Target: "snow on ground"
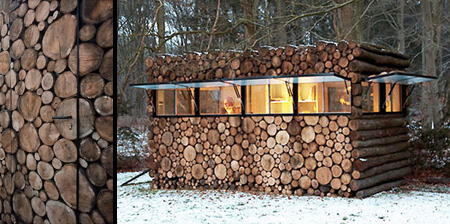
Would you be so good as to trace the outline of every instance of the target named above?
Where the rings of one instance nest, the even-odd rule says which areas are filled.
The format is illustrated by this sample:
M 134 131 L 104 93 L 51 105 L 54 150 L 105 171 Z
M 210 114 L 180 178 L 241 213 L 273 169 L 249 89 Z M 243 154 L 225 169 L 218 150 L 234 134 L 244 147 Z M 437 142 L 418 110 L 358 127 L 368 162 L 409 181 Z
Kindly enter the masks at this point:
M 117 205 L 118 223 L 184 223 L 239 223 L 243 224 L 252 223 L 444 223 L 450 223 L 450 189 L 444 189 L 444 193 L 431 192 L 425 189 L 417 190 L 409 190 L 399 189 L 388 192 L 382 192 L 366 199 L 338 198 L 328 197 L 322 198 L 314 196 L 296 196 L 257 194 L 238 192 L 209 190 L 205 191 L 193 190 L 150 190 L 150 183 L 151 179 L 147 174 L 134 181 L 134 185 L 119 187 L 123 183 L 139 173 L 118 173 L 118 194 Z

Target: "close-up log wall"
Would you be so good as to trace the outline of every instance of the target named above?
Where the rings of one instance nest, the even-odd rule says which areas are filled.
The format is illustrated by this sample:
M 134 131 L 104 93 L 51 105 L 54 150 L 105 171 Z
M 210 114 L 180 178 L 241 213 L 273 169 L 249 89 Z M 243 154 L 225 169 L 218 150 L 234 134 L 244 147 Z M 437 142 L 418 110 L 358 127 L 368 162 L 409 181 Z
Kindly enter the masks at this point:
M 351 79 L 351 90 L 352 98 L 351 113 L 347 115 L 314 115 L 292 116 L 270 115 L 265 116 L 169 117 L 154 117 L 155 108 L 149 105 L 150 123 L 149 144 L 153 150 L 150 175 L 155 178 L 151 185 L 155 188 L 194 188 L 251 190 L 291 194 L 330 195 L 365 197 L 401 184 L 404 176 L 410 172 L 407 129 L 407 120 L 404 113 L 367 115 L 362 113 L 363 88 L 360 80 L 366 77 L 392 71 L 402 71 L 411 65 L 407 55 L 375 45 L 343 41 L 336 43 L 329 43 L 320 41 L 314 46 L 289 46 L 282 48 L 274 48 L 264 47 L 253 51 L 237 52 L 211 52 L 202 54 L 194 53 L 181 56 L 167 55 L 146 59 L 148 79 L 149 83 L 162 83 L 172 81 L 191 81 L 258 76 L 273 76 L 315 74 L 332 72 Z
M 0 70 L 0 175 L 0 223 L 76 223 L 78 218 L 79 223 L 113 223 L 114 202 L 113 197 L 114 186 L 113 153 L 113 24 L 113 1 L 83 0 L 85 1 L 43 0 L 13 1 L 1 13 L 0 19 L 1 35 Z M 77 118 L 77 48 L 79 48 L 80 112 Z M 79 136 L 80 146 L 77 150 L 77 121 L 80 125 Z M 77 186 L 77 162 L 79 166 L 79 185 Z M 77 26 L 79 22 L 79 46 L 77 42 Z M 80 19 L 77 18 L 77 7 L 80 7 Z M 77 212 L 77 187 L 79 200 Z

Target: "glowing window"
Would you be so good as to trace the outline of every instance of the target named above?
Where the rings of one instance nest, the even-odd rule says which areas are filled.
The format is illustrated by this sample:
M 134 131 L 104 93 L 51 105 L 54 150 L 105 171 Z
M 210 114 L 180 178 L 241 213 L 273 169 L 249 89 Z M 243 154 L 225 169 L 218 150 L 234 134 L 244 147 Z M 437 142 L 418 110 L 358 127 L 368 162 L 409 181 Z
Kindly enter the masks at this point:
M 276 114 L 287 113 L 293 113 L 293 104 L 292 97 L 289 95 L 288 90 L 286 84 L 277 84 L 273 85 L 269 85 L 270 91 L 270 113 Z M 289 84 L 289 88 L 292 90 L 293 86 L 292 84 Z
M 204 88 L 200 88 L 200 114 L 240 114 L 242 109 L 240 100 L 237 96 L 235 92 L 233 87 L 206 87 Z M 238 91 L 240 95 L 240 90 L 238 87 Z
M 324 112 L 323 95 L 323 83 L 299 83 L 298 86 L 298 113 L 315 113 Z
M 255 85 L 253 86 L 247 86 L 246 101 L 246 113 L 249 114 L 268 114 L 269 112 L 269 102 L 268 85 Z
M 369 89 L 369 86 L 367 82 L 362 82 L 363 94 L 362 102 L 362 106 L 363 112 L 379 112 L 380 104 L 380 99 L 379 84 L 377 83 L 372 83 Z
M 350 82 L 346 81 L 344 82 L 330 82 L 324 83 L 324 111 L 332 113 L 333 112 L 351 112 L 350 94 L 351 92 Z
M 392 91 L 390 96 L 388 95 L 391 89 L 392 84 L 386 84 L 386 105 L 385 103 L 386 112 L 400 112 L 401 110 L 401 96 L 400 85 L 395 85 L 394 89 Z
M 194 93 L 194 90 L 190 90 L 191 92 L 190 94 L 188 90 L 176 90 L 176 100 L 177 98 L 176 105 L 177 110 L 176 113 L 178 115 L 193 115 L 195 114 L 195 110 L 194 101 L 192 97 Z

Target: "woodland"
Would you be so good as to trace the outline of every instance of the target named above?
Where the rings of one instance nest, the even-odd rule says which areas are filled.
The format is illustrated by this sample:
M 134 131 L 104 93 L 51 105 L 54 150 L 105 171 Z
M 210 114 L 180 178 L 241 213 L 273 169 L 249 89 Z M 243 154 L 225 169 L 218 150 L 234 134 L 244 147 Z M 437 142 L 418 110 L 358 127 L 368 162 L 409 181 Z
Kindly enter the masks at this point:
M 444 168 L 450 176 L 450 157 L 449 153 L 450 139 L 450 40 L 450 0 L 305 0 L 301 1 L 287 0 L 144 0 L 126 1 L 119 0 L 117 10 L 118 25 L 117 82 L 119 125 L 128 126 L 140 122 L 143 126 L 147 117 L 145 92 L 130 88 L 129 84 L 146 82 L 145 58 L 165 54 L 179 55 L 191 52 L 232 51 L 243 51 L 264 46 L 282 47 L 287 46 L 312 45 L 319 41 L 328 41 L 353 40 L 381 45 L 410 55 L 411 66 L 408 72 L 437 77 L 437 81 L 421 84 L 416 87 L 410 99 L 408 112 L 412 149 L 418 169 L 422 167 Z

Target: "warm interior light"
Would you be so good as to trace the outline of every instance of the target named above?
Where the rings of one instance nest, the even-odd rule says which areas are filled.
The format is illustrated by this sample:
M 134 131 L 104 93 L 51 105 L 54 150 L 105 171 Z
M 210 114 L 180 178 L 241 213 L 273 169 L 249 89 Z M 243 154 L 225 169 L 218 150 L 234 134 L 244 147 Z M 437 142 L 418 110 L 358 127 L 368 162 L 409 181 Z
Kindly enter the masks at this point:
M 307 100 L 312 101 L 316 100 L 315 99 L 315 95 L 314 97 L 313 92 L 315 88 L 314 87 L 316 86 L 311 86 L 309 95 L 307 99 Z
M 228 97 L 225 99 L 224 100 L 223 104 L 225 109 L 227 113 L 227 114 L 231 114 L 233 111 L 234 104 L 234 100 L 230 97 Z
M 345 105 L 350 106 L 350 102 L 346 101 L 344 98 L 340 98 L 340 101 L 341 105 Z

